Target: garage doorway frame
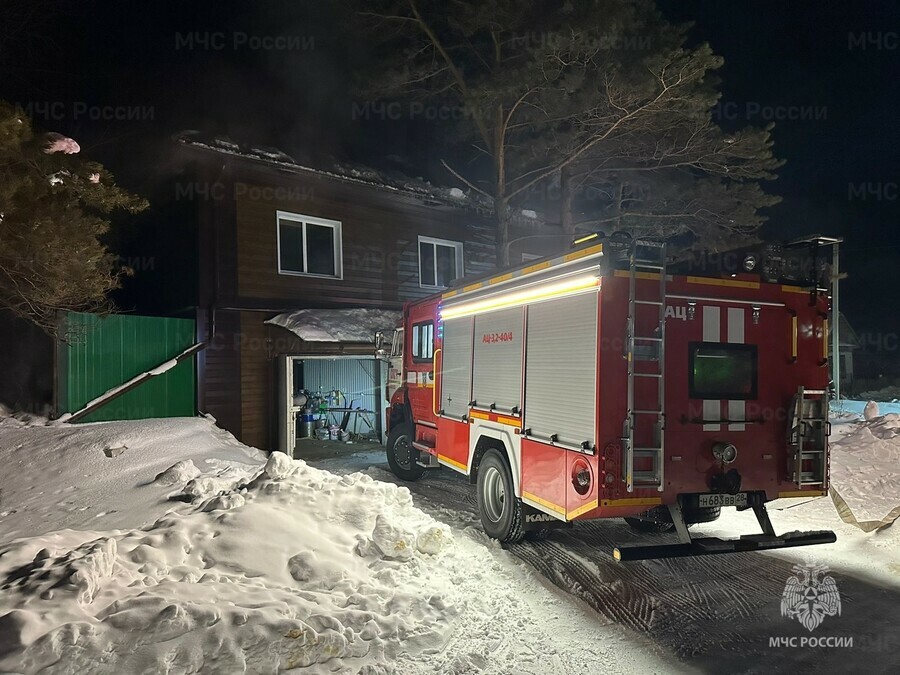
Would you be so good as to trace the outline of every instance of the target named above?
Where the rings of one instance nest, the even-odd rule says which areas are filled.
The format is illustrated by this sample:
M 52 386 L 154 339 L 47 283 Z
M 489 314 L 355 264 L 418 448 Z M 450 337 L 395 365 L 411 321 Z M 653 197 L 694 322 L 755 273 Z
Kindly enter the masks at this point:
M 294 457 L 297 440 L 297 412 L 301 409 L 293 406 L 294 390 L 294 360 L 345 360 L 350 359 L 376 362 L 378 366 L 375 370 L 377 381 L 373 386 L 377 394 L 376 401 L 380 408 L 375 409 L 376 423 L 380 429 L 380 442 L 385 443 L 385 428 L 383 411 L 389 405 L 386 396 L 386 387 L 385 362 L 373 355 L 333 354 L 301 354 L 294 353 L 278 355 L 276 365 L 278 450 Z

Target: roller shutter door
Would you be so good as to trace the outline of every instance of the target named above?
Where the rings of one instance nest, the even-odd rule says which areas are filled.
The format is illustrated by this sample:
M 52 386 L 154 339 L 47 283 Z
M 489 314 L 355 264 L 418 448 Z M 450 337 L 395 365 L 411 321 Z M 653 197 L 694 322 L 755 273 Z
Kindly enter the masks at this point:
M 442 379 L 440 386 L 441 401 L 439 406 L 444 415 L 458 419 L 468 415 L 468 405 L 470 401 L 473 323 L 473 317 L 446 320 L 443 325 L 443 342 L 441 356 Z
M 508 412 L 514 408 L 521 409 L 523 331 L 524 307 L 510 309 L 478 315 L 475 320 L 473 383 L 473 398 L 478 406 L 486 408 L 493 404 L 501 411 Z
M 595 292 L 531 305 L 528 309 L 527 330 L 525 400 L 525 426 L 539 440 L 556 435 L 560 442 L 579 446 L 586 440 L 592 447 L 595 443 L 597 331 L 597 315 L 598 297 Z

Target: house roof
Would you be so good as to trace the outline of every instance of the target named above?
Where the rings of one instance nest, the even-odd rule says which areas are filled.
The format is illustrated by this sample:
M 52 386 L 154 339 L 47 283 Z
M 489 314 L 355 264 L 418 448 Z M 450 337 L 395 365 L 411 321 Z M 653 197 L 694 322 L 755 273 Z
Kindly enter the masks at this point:
M 433 202 L 440 205 L 471 209 L 484 213 L 492 212 L 492 201 L 473 190 L 465 191 L 457 187 L 437 186 L 421 178 L 414 178 L 397 171 L 378 170 L 364 165 L 345 162 L 330 162 L 327 167 L 316 167 L 303 164 L 279 149 L 237 143 L 227 138 L 208 136 L 198 131 L 182 131 L 174 137 L 182 145 L 262 163 L 284 170 L 310 174 L 356 184 L 364 185 Z M 542 215 L 531 209 L 518 209 L 513 212 L 513 220 L 519 225 L 535 228 L 545 224 Z
M 279 149 L 237 143 L 227 138 L 206 136 L 199 131 L 185 131 L 176 135 L 176 141 L 182 145 L 262 163 L 291 171 L 311 174 L 435 201 L 442 205 L 489 210 L 491 205 L 484 197 L 473 192 L 467 193 L 457 187 L 446 187 L 436 186 L 421 178 L 414 178 L 395 171 L 380 171 L 360 164 L 332 162 L 326 167 L 316 167 L 303 164 Z
M 389 332 L 397 327 L 401 320 L 401 312 L 389 310 L 360 308 L 356 309 L 303 309 L 281 314 L 264 322 L 268 324 L 280 326 L 292 332 L 304 341 L 315 342 L 374 343 L 374 336 L 377 331 Z
M 858 336 L 842 312 L 839 315 L 839 347 L 848 347 L 855 350 L 861 346 L 861 342 Z

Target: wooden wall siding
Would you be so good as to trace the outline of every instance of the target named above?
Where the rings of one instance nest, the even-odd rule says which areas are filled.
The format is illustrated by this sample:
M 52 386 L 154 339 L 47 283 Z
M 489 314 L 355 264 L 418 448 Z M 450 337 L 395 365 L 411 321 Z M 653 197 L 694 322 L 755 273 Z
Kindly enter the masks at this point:
M 276 397 L 271 349 L 265 320 L 270 316 L 262 312 L 240 312 L 240 345 L 241 363 L 240 368 L 241 442 L 262 449 L 270 449 L 270 433 L 274 426 L 276 411 Z
M 202 413 L 208 413 L 215 417 L 218 424 L 240 439 L 242 438 L 240 389 L 240 362 L 239 341 L 240 325 L 238 313 L 218 310 L 215 319 L 215 335 L 204 350 L 198 354 L 198 410 Z M 209 314 L 201 308 L 197 316 L 197 339 L 204 341 L 209 340 Z
M 200 164 L 195 167 L 198 185 L 213 191 L 208 198 L 196 198 L 198 229 L 198 303 L 200 307 L 207 308 L 214 304 L 221 306 L 232 306 L 237 296 L 237 267 L 235 215 L 235 201 L 225 189 L 220 190 L 217 186 L 229 184 L 233 170 L 228 164 L 224 168 L 221 164 L 209 166 Z
M 333 180 L 313 179 L 301 184 L 302 176 L 294 175 L 292 183 L 265 189 L 259 185 L 241 184 L 236 188 L 237 252 L 238 295 L 243 299 L 271 299 L 291 302 L 299 306 L 326 299 L 329 306 L 362 306 L 398 308 L 403 301 L 430 295 L 434 289 L 420 289 L 418 279 L 418 234 L 463 242 L 466 273 L 479 273 L 493 269 L 494 255 L 491 231 L 475 213 L 456 208 L 427 206 L 415 200 L 368 187 L 341 183 Z M 278 274 L 276 214 L 280 210 L 342 221 L 343 280 Z M 299 195 L 296 199 L 277 198 L 291 195 Z M 286 180 L 277 174 L 269 178 Z
M 466 275 L 473 275 L 478 276 L 492 272 L 496 269 L 496 230 L 493 224 L 480 219 L 469 222 L 469 240 L 466 244 L 466 251 L 471 254 L 465 259 Z

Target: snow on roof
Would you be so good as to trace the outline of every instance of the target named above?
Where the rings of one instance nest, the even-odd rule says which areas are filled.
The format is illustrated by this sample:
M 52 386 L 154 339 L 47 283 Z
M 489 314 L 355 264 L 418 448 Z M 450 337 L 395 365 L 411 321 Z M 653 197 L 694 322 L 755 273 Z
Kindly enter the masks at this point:
M 304 309 L 281 314 L 265 322 L 282 327 L 292 332 L 305 341 L 320 342 L 373 343 L 376 331 L 391 331 L 401 322 L 401 312 L 389 310 L 360 308 L 356 309 Z
M 446 205 L 490 211 L 490 203 L 484 197 L 473 192 L 467 193 L 457 187 L 446 187 L 436 186 L 421 178 L 414 178 L 395 171 L 382 171 L 358 164 L 333 162 L 329 168 L 319 168 L 302 164 L 289 155 L 278 149 L 261 146 L 242 145 L 225 138 L 208 138 L 199 132 L 191 130 L 182 132 L 175 137 L 179 143 L 220 153 L 268 163 L 296 171 L 306 172 L 392 191 L 431 199 Z

